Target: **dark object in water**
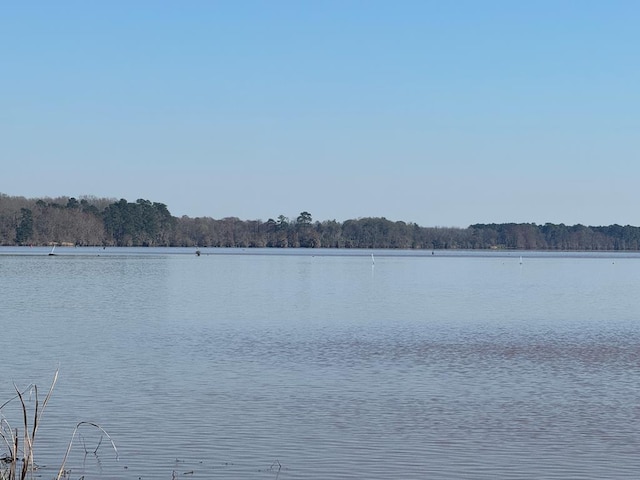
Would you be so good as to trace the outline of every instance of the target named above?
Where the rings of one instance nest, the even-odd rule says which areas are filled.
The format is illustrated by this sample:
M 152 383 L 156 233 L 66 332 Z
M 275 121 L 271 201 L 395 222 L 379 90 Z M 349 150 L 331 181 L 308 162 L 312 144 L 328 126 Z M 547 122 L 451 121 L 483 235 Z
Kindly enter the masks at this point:
M 196 252 L 195 252 L 197 256 L 200 256 L 201 254 L 200 250 L 196 250 Z

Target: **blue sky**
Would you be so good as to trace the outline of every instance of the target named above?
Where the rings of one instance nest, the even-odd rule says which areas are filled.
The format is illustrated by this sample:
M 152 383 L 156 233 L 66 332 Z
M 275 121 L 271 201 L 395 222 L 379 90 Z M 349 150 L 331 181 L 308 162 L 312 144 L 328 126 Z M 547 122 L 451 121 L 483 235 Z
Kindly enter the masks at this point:
M 139 198 L 166 203 L 172 214 L 266 220 L 282 214 L 293 218 L 306 209 L 317 220 L 378 216 L 430 226 L 467 226 L 473 223 L 522 222 L 606 225 L 614 223 L 640 225 L 640 52 L 640 2 L 632 1 L 327 1 L 95 1 L 9 1 L 0 6 L 0 193 L 30 197 L 93 195 L 134 201 Z

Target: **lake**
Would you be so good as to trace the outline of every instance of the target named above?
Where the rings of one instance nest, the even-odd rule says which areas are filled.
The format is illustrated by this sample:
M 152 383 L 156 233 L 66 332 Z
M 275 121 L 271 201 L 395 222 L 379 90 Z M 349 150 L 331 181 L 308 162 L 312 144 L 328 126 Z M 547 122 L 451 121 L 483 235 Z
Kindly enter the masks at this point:
M 213 478 L 238 479 L 638 479 L 640 474 L 640 254 L 482 251 L 420 251 L 205 249 L 196 257 L 194 249 L 112 248 L 57 248 L 51 257 L 47 248 L 0 248 L 1 327 L 0 404 L 35 382 L 42 401 L 57 368 L 60 375 L 36 436 L 35 452 L 41 478 L 55 478 L 76 423 L 94 422 L 106 429 L 118 448 L 118 460 L 106 437 L 94 428 L 81 427 L 66 465 L 70 479 L 130 479 Z M 0 410 L 12 427 L 22 428 L 19 406 L 14 400 Z M 28 408 L 34 407 L 34 392 L 26 393 Z

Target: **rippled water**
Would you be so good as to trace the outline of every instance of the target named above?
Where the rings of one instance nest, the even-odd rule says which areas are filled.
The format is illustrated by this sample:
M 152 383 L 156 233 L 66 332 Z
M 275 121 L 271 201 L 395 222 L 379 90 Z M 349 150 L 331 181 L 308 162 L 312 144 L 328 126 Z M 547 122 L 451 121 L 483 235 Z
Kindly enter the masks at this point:
M 42 397 L 57 367 L 61 374 L 36 439 L 36 460 L 43 478 L 54 478 L 77 421 L 97 422 L 110 433 L 120 452 L 117 462 L 105 438 L 94 453 L 100 435 L 88 427 L 71 452 L 69 478 L 165 478 L 180 477 L 258 479 L 633 479 L 640 478 L 640 296 L 640 255 L 523 253 L 493 252 L 375 252 L 375 267 L 369 251 L 204 250 L 199 258 L 189 249 L 56 249 L 57 256 L 47 256 L 48 249 L 0 249 L 0 272 L 3 360 L 0 364 L 0 404 L 14 395 L 13 381 L 21 388 L 37 382 Z M 1 409 L 12 426 L 21 426 L 15 401 Z

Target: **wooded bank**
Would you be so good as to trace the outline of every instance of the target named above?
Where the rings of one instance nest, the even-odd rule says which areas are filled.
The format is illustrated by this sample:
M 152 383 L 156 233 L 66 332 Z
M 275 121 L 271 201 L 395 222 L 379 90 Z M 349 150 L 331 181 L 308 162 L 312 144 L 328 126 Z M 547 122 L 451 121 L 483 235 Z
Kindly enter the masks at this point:
M 379 218 L 360 218 L 340 222 L 333 220 L 313 221 L 311 213 L 304 211 L 294 220 L 283 215 L 265 220 L 244 220 L 234 217 L 216 219 L 205 217 L 173 217 L 165 204 L 142 199 L 133 202 L 93 197 L 66 197 L 31 199 L 0 194 L 0 245 L 150 246 L 164 246 L 314 248 L 472 249 L 595 250 L 640 250 L 640 228 L 628 225 L 595 226 L 552 224 L 537 225 L 533 223 L 475 224 L 465 228 L 422 227 L 416 224 Z

